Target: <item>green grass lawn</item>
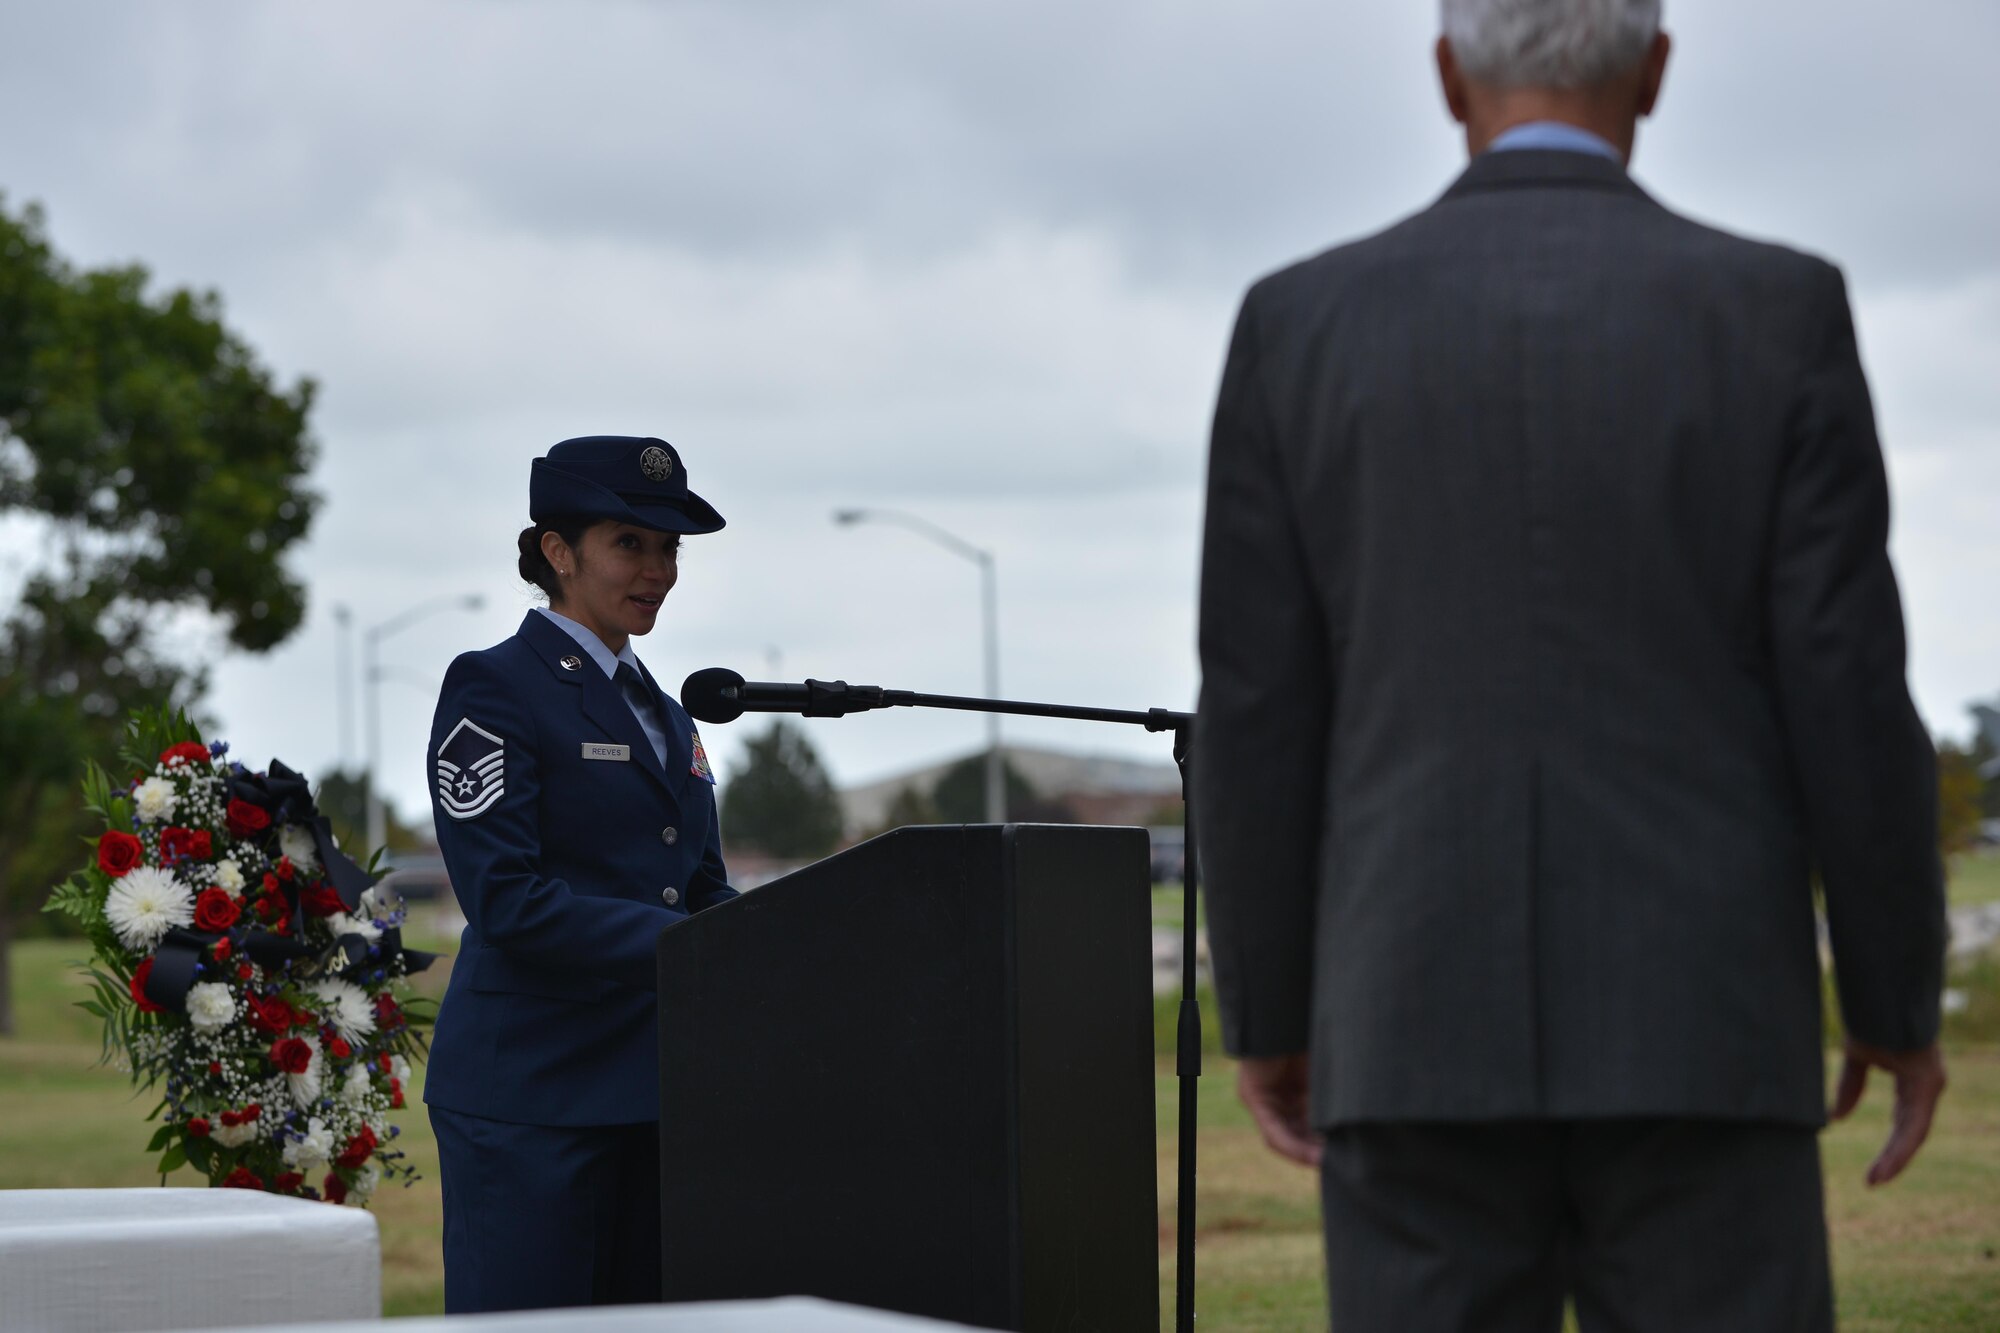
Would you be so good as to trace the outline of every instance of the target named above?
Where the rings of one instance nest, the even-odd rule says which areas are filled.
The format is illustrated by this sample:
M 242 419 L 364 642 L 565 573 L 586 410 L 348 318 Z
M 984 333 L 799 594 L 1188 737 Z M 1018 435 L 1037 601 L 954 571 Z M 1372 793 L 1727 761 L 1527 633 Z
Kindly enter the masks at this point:
M 1958 1043 L 1951 1050 L 1953 1084 L 1930 1145 L 1903 1182 L 1872 1192 L 1861 1185 L 1862 1171 L 1887 1131 L 1885 1088 L 1876 1087 L 1853 1121 L 1829 1131 L 1824 1142 L 1842 1327 L 1852 1333 L 1929 1330 L 1991 1330 L 2000 1326 L 2000 1066 L 2000 1046 Z M 14 956 L 20 1036 L 0 1042 L 0 1187 L 148 1186 L 158 1182 L 141 1150 L 148 1134 L 138 1119 L 152 1101 L 135 1099 L 122 1075 L 92 1066 L 96 1051 L 94 1020 L 68 1006 L 77 993 L 65 965 L 82 951 L 73 941 L 36 940 L 19 944 Z M 1233 1072 L 1225 1058 L 1210 1056 L 1200 1095 L 1200 1182 L 1196 1304 L 1205 1329 L 1302 1330 L 1324 1328 L 1314 1178 L 1264 1151 L 1233 1093 Z M 403 1316 L 441 1310 L 440 1225 L 433 1142 L 420 1106 L 400 1116 L 400 1145 L 410 1152 L 426 1178 L 411 1189 L 384 1188 L 374 1204 L 384 1240 L 384 1313 Z M 1157 1088 L 1162 1325 L 1172 1327 L 1176 1098 L 1170 1059 L 1161 1061 Z M 423 979 L 427 991 L 442 987 L 442 966 Z M 183 1171 L 171 1183 L 197 1183 Z
M 1977 854 L 1967 853 L 1952 858 L 1949 868 L 1949 897 L 1953 906 L 1971 906 L 2000 901 L 2000 851 L 1988 850 Z

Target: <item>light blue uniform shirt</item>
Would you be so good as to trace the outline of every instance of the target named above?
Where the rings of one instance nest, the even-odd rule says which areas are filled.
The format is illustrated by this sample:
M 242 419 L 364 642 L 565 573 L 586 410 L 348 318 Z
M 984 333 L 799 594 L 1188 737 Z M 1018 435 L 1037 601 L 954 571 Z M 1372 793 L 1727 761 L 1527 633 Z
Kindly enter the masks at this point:
M 540 606 L 533 608 L 565 631 L 620 689 L 621 693 L 647 737 L 660 763 L 664 768 L 667 751 L 667 738 L 655 701 L 650 698 L 642 683 L 636 687 L 617 682 L 618 667 L 621 662 L 630 665 L 635 673 L 639 673 L 639 666 L 629 642 L 615 656 L 596 634 L 587 627 L 548 608 Z
M 1623 164 L 1622 156 L 1613 144 L 1594 133 L 1564 122 L 1544 120 L 1525 123 L 1509 128 L 1492 141 L 1487 151 L 1540 150 L 1567 151 L 1598 155 Z

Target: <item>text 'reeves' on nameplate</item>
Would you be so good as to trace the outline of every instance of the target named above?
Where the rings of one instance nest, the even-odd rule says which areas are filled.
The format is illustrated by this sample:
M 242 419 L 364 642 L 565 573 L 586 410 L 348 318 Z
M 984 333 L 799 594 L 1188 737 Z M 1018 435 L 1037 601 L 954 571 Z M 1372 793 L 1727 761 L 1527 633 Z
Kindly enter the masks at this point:
M 582 758 L 586 760 L 596 760 L 630 762 L 630 746 L 621 744 L 582 742 Z

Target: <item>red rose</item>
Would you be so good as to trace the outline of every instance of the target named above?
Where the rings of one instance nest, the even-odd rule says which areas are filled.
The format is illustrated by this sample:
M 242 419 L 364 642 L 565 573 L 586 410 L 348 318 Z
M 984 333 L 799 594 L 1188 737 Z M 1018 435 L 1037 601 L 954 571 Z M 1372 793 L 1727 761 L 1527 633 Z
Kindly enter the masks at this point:
M 391 1103 L 391 1109 L 402 1109 L 405 1105 L 405 1096 L 400 1079 L 392 1077 L 389 1081 L 392 1096 Z
M 225 810 L 225 823 L 231 835 L 240 839 L 247 838 L 252 834 L 266 829 L 270 823 L 270 815 L 262 808 L 239 799 L 230 799 Z
M 159 763 L 169 764 L 178 757 L 190 764 L 208 763 L 211 757 L 208 747 L 198 742 L 183 742 L 170 747 L 161 753 Z
M 239 918 L 241 909 L 235 899 L 219 886 L 204 889 L 197 897 L 194 910 L 194 924 L 198 930 L 211 933 L 225 931 L 235 924 Z
M 246 1000 L 251 1025 L 258 1030 L 273 1034 L 282 1034 L 293 1025 L 295 1015 L 290 1005 L 280 997 L 274 996 L 268 998 L 251 995 Z
M 244 981 L 250 980 L 254 973 L 253 965 L 246 961 L 239 963 L 236 973 L 237 979 Z
M 209 859 L 213 854 L 212 833 L 204 829 L 193 832 L 190 842 L 192 856 L 197 859 Z
M 365 1163 L 379 1144 L 371 1128 L 364 1125 L 358 1134 L 351 1138 L 345 1148 L 334 1161 L 337 1166 L 349 1169 L 357 1169 Z
M 383 1052 L 378 1055 L 377 1060 L 378 1067 L 384 1072 L 390 1071 L 393 1067 L 392 1056 L 387 1052 Z
M 347 910 L 336 890 L 322 881 L 303 891 L 302 904 L 310 916 L 325 918 Z
M 392 1030 L 403 1025 L 404 1021 L 402 1013 L 395 1001 L 387 992 L 375 996 L 375 1008 L 378 1026 L 385 1032 Z
M 232 951 L 232 947 L 228 938 L 224 937 L 216 941 L 213 947 L 213 955 L 217 962 L 226 961 Z
M 335 1174 L 329 1172 L 323 1184 L 323 1193 L 326 1201 L 333 1204 L 343 1204 L 347 1196 L 348 1190 L 346 1183 Z
M 188 1122 L 187 1133 L 193 1137 L 207 1137 L 210 1133 L 211 1127 L 207 1118 L 195 1117 Z
M 273 874 L 266 872 L 262 877 L 261 883 L 264 890 L 274 895 L 280 892 L 281 887 L 279 881 Z
M 257 1103 L 249 1103 L 240 1116 L 243 1122 L 255 1121 L 261 1117 L 261 1105 Z
M 238 1112 L 231 1110 L 224 1110 L 220 1116 L 220 1123 L 225 1127 L 235 1127 L 243 1123 L 243 1116 Z
M 99 867 L 111 878 L 121 878 L 143 862 L 144 846 L 138 838 L 130 834 L 114 830 L 101 835 L 97 847 Z
M 162 830 L 160 837 L 160 851 L 163 862 L 169 863 L 185 859 L 208 856 L 209 834 L 205 831 L 200 832 L 178 827 L 170 827 Z
M 220 1076 L 222 1072 L 222 1067 L 219 1061 L 211 1061 L 208 1066 L 209 1073 L 213 1076 Z
M 272 1064 L 287 1074 L 303 1074 L 310 1065 L 313 1053 L 311 1047 L 305 1040 L 297 1038 L 281 1038 L 271 1045 L 268 1056 Z
M 130 993 L 141 1013 L 156 1013 L 162 1011 L 162 1006 L 152 1001 L 144 991 L 154 965 L 154 959 L 149 957 L 136 968 L 130 980 Z
M 316 1027 L 318 1022 L 316 1015 L 309 1011 L 303 1009 L 293 1008 L 293 1022 L 295 1026 L 310 1028 Z
M 352 1056 L 352 1049 L 348 1042 L 336 1035 L 328 1042 L 327 1049 L 334 1058 L 344 1060 Z
M 276 866 L 276 873 L 279 879 L 289 882 L 294 878 L 296 871 L 288 857 L 281 857 Z
M 255 1190 L 261 1190 L 265 1187 L 263 1181 L 246 1167 L 238 1166 L 227 1175 L 221 1183 L 221 1187 Z
M 288 1171 L 280 1174 L 273 1179 L 272 1186 L 274 1191 L 282 1193 L 294 1193 L 303 1183 L 304 1177 L 301 1173 Z

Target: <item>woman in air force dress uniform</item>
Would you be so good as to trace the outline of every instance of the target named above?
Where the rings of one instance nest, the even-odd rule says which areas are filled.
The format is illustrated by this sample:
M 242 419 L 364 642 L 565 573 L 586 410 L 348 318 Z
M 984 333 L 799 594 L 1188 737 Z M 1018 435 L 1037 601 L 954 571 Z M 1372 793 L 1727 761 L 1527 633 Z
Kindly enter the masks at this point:
M 713 779 L 692 721 L 637 660 L 630 640 L 650 632 L 675 580 L 681 535 L 718 531 L 724 519 L 689 489 L 678 453 L 660 439 L 598 436 L 562 441 L 531 466 L 530 527 L 519 535 L 519 572 L 549 594 L 507 641 L 455 660 L 442 687 L 428 754 L 439 843 L 467 924 L 434 1033 L 425 1093 L 441 1156 L 447 1311 L 463 1312 L 658 1300 L 660 1230 L 655 941 L 666 926 L 732 897 L 721 858 Z

